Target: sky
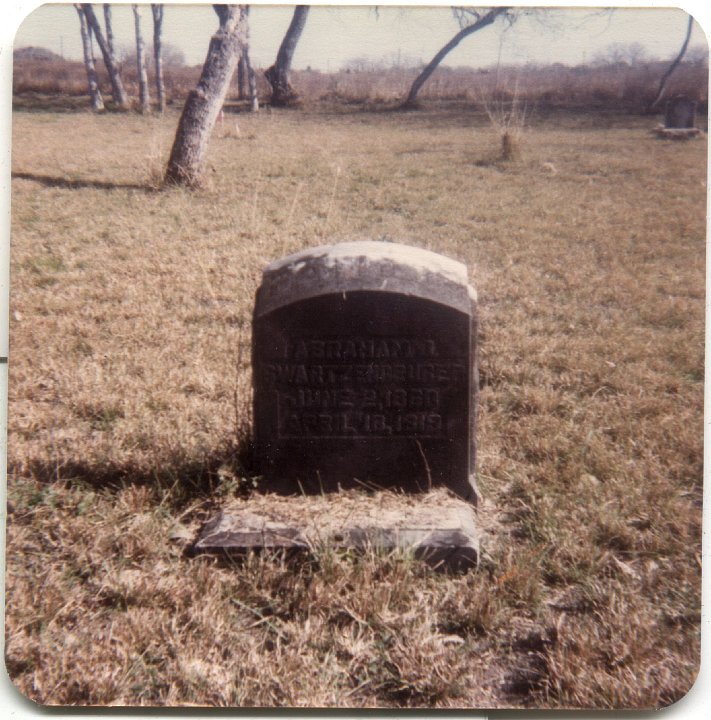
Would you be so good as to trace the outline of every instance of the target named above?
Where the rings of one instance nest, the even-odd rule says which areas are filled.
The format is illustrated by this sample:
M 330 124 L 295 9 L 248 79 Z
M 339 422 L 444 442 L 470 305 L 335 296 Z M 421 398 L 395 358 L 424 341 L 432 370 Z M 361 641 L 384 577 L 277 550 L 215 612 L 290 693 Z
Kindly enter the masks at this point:
M 671 58 L 678 52 L 686 31 L 687 13 L 678 9 L 640 8 L 619 8 L 610 13 L 590 7 L 548 10 L 525 14 L 509 29 L 500 22 L 463 41 L 446 59 L 446 64 L 485 67 L 499 63 L 556 62 L 573 65 L 593 60 L 606 52 L 611 45 L 639 43 L 650 57 Z M 429 61 L 436 51 L 457 32 L 458 26 L 449 7 L 349 7 L 335 5 L 312 7 L 294 58 L 294 68 L 310 67 L 324 71 L 337 70 L 354 58 L 391 62 L 397 59 L 415 64 Z M 72 4 L 44 5 L 26 17 L 15 37 L 15 47 L 33 45 L 47 48 L 70 59 L 82 59 L 78 18 Z M 202 64 L 210 38 L 217 25 L 216 17 L 210 5 L 168 5 L 165 10 L 164 41 L 182 50 L 189 65 Z M 252 62 L 257 67 L 266 67 L 272 63 L 293 11 L 290 6 L 252 5 L 250 21 Z M 130 49 L 134 42 L 133 16 L 130 5 L 113 4 L 113 16 L 117 44 Z M 703 30 L 697 25 L 692 33 L 691 46 L 707 49 Z M 143 15 L 144 35 L 150 43 L 152 23 L 149 6 L 145 6 Z

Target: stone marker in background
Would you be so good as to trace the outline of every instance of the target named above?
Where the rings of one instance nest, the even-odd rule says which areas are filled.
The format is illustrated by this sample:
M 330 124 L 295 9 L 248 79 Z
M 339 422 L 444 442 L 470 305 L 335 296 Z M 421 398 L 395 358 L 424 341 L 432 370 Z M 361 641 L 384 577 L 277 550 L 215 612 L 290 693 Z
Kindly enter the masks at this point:
M 399 244 L 364 241 L 312 248 L 274 262 L 265 269 L 256 300 L 253 330 L 254 415 L 256 458 L 267 488 L 285 492 L 325 492 L 356 487 L 426 491 L 436 486 L 445 486 L 463 498 L 474 503 L 475 415 L 477 392 L 476 297 L 463 264 L 431 252 Z
M 668 100 L 666 107 L 664 124 L 656 127 L 653 131 L 660 137 L 670 139 L 679 139 L 684 140 L 694 138 L 701 134 L 701 130 L 695 126 L 696 120 L 696 103 L 685 96 L 680 95 Z
M 691 129 L 695 127 L 696 102 L 680 94 L 667 102 L 665 116 L 665 128 L 670 129 Z

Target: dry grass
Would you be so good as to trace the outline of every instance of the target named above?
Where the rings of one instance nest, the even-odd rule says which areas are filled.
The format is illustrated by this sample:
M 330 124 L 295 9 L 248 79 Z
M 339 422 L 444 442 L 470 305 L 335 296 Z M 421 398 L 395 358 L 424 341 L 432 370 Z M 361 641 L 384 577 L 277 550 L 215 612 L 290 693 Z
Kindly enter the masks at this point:
M 13 69 L 13 91 L 20 105 L 31 104 L 31 98 L 24 97 L 37 94 L 67 100 L 67 96 L 84 96 L 88 93 L 86 70 L 83 62 L 59 59 L 45 60 L 15 58 Z M 200 66 L 193 67 L 168 65 L 164 67 L 164 77 L 166 100 L 168 104 L 179 103 L 196 84 L 200 74 Z M 126 62 L 121 65 L 121 76 L 127 93 L 134 98 L 136 109 L 138 105 L 139 86 L 135 62 Z M 97 60 L 96 67 L 99 84 L 105 100 L 110 104 L 111 96 L 111 88 L 109 78 L 103 62 Z M 150 93 L 154 95 L 155 79 L 152 70 L 149 75 Z
M 479 102 L 482 96 L 492 97 L 501 87 L 508 87 L 507 99 L 511 101 L 517 82 L 519 99 L 530 108 L 576 108 L 583 111 L 590 108 L 625 109 L 638 113 L 654 99 L 659 80 L 668 65 L 663 62 L 650 62 L 631 67 L 623 63 L 598 66 L 531 65 L 482 69 L 439 67 L 423 87 L 418 97 L 425 104 L 446 101 Z M 383 70 L 324 73 L 303 71 L 294 73 L 294 84 L 304 99 L 311 102 L 318 100 L 340 101 L 349 104 L 396 104 L 404 99 L 413 81 L 419 72 L 419 68 L 392 68 Z M 680 65 L 670 81 L 667 97 L 682 93 L 705 104 L 707 100 L 707 66 L 688 62 Z
M 177 119 L 17 112 L 14 123 L 7 589 L 7 666 L 18 688 L 39 703 L 70 704 L 518 707 L 654 707 L 674 702 L 691 687 L 699 664 L 706 142 L 667 143 L 648 134 L 650 120 L 566 114 L 528 121 L 524 158 L 508 166 L 482 162 L 499 143 L 485 116 L 440 113 L 347 115 L 277 112 L 239 118 L 241 133 L 212 140 L 207 187 L 196 193 L 150 190 L 151 158 L 166 156 Z M 222 503 L 253 488 L 246 448 L 250 424 L 250 314 L 260 270 L 270 260 L 309 245 L 349 238 L 389 239 L 420 245 L 467 262 L 482 303 L 479 480 L 491 518 L 482 568 L 469 576 L 438 575 L 405 555 L 353 557 L 326 549 L 313 564 L 256 556 L 241 564 L 182 556 L 187 534 Z
M 512 90 L 500 87 L 495 87 L 489 96 L 483 95 L 479 98 L 493 128 L 498 132 L 501 142 L 500 154 L 498 159 L 505 162 L 521 160 L 521 144 L 526 120 L 527 108 L 520 95 L 519 79 L 515 79 Z

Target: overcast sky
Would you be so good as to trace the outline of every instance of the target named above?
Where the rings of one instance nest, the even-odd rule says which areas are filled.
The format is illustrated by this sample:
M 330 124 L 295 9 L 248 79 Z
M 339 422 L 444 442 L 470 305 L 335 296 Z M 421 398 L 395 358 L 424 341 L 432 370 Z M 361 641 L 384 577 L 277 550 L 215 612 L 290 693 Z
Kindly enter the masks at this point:
M 614 44 L 640 43 L 650 57 L 669 58 L 677 52 L 683 40 L 688 16 L 682 10 L 619 8 L 610 13 L 588 7 L 524 14 L 511 29 L 498 23 L 465 40 L 446 58 L 449 65 L 489 66 L 496 63 L 553 62 L 577 64 L 593 60 Z M 371 7 L 317 6 L 312 9 L 294 59 L 294 67 L 336 70 L 353 58 L 362 57 L 377 60 L 427 61 L 459 29 L 449 7 L 391 7 L 380 5 L 377 10 Z M 43 6 L 31 13 L 19 27 L 14 47 L 41 46 L 72 59 L 82 59 L 77 15 L 71 4 Z M 168 5 L 165 12 L 164 37 L 166 42 L 182 50 L 189 64 L 202 64 L 210 37 L 216 27 L 216 17 L 210 5 Z M 265 67 L 272 63 L 293 11 L 291 7 L 253 5 L 250 24 L 252 58 L 256 67 Z M 133 16 L 129 5 L 114 5 L 113 14 L 117 43 L 128 48 L 133 44 Z M 697 24 L 690 45 L 706 48 L 705 34 Z M 151 27 L 150 9 L 145 5 L 144 16 L 145 37 L 150 41 Z

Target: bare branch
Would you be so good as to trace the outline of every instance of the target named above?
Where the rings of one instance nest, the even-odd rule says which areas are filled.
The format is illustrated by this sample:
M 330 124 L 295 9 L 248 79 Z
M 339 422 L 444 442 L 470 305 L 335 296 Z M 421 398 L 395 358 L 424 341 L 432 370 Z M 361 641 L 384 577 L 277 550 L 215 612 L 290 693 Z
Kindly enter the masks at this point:
M 481 14 L 476 21 L 462 29 L 442 48 L 438 52 L 415 80 L 412 85 L 407 97 L 401 107 L 407 109 L 416 107 L 416 99 L 420 89 L 446 56 L 466 37 L 493 23 L 499 16 L 506 16 L 512 9 L 508 7 L 490 8 L 485 14 Z M 474 16 L 476 12 L 472 10 L 470 15 Z
M 662 98 L 668 81 L 672 74 L 683 58 L 687 50 L 691 35 L 694 21 L 693 17 L 689 15 L 688 23 L 685 38 L 680 51 L 661 79 L 657 93 L 652 103 L 648 106 L 648 110 L 655 108 Z

